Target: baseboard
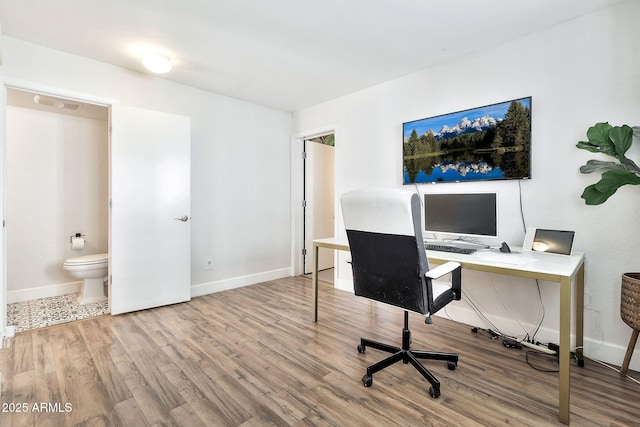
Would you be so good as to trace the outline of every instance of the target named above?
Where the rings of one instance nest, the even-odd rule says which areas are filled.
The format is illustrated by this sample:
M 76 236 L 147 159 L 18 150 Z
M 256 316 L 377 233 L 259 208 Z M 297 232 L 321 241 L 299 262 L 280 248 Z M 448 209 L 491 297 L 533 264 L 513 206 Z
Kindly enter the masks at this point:
M 19 290 L 7 291 L 7 303 L 11 303 L 27 301 L 44 298 L 58 296 L 80 292 L 82 284 L 82 281 L 75 281 L 66 283 Z
M 291 268 L 286 268 L 264 272 L 196 285 L 191 285 L 191 297 L 194 297 L 250 285 L 291 276 Z M 80 292 L 82 284 L 82 280 L 54 285 L 11 291 L 7 291 L 7 303 L 12 303 L 33 300 L 43 298 L 63 295 Z
M 584 344 L 584 355 L 591 359 L 601 361 L 614 366 L 619 367 L 622 365 L 626 352 L 626 347 L 593 340 L 585 337 Z M 635 351 L 633 353 L 628 369 L 634 371 L 640 372 L 640 347 L 637 346 Z M 631 372 L 629 375 L 640 381 L 640 377 Z
M 237 288 L 291 276 L 291 269 L 289 267 L 281 269 L 275 270 L 221 280 L 191 286 L 191 298 L 213 293 Z
M 622 365 L 626 351 L 626 347 L 602 341 L 597 341 L 585 336 L 584 343 L 583 354 L 588 358 L 606 363 L 618 367 Z M 455 302 L 455 306 L 450 305 L 434 315 L 438 317 L 448 318 L 457 322 L 479 327 L 483 328 L 487 327 L 478 316 L 473 309 L 461 305 Z M 541 327 L 536 335 L 536 340 L 546 343 L 550 342 L 558 344 L 559 340 L 559 330 Z M 501 327 L 504 325 L 509 325 L 511 329 L 517 330 L 520 327 L 515 324 L 513 319 L 499 316 L 489 313 L 484 313 L 489 315 L 493 323 Z M 629 366 L 629 370 L 640 371 L 640 347 L 634 353 Z M 570 346 L 573 351 L 575 348 L 575 332 L 572 330 L 570 338 Z M 522 323 L 527 330 L 534 331 L 537 325 Z M 509 331 L 501 331 L 504 333 L 509 333 Z

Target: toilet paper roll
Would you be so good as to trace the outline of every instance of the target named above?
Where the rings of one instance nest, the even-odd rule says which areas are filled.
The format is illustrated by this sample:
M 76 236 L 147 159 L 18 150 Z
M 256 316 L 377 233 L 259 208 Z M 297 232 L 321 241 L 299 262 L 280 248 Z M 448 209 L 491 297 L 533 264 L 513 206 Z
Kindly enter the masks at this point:
M 83 249 L 85 245 L 85 239 L 81 237 L 72 237 L 71 240 L 71 248 L 75 250 Z

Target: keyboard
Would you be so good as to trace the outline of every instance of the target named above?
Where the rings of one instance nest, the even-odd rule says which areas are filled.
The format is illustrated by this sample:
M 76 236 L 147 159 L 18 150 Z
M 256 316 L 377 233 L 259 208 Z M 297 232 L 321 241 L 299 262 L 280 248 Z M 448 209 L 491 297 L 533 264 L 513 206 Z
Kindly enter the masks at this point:
M 448 252 L 462 254 L 471 254 L 477 251 L 476 249 L 470 248 L 464 248 L 455 246 L 438 244 L 425 243 L 425 249 L 428 250 Z

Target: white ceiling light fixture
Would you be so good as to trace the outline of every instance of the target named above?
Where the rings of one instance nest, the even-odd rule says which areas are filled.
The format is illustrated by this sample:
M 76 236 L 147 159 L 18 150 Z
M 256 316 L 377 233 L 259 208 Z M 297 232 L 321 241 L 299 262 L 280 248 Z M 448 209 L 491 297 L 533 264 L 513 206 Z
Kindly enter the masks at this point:
M 150 71 L 157 74 L 163 74 L 169 72 L 172 68 L 172 64 L 170 59 L 168 56 L 160 54 L 148 54 L 142 57 L 142 64 Z

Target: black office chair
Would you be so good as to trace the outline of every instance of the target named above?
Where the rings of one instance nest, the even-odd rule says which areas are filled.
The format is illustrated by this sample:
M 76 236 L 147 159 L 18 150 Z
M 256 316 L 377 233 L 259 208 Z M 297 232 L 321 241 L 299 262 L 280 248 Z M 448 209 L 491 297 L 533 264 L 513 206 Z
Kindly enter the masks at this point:
M 453 371 L 457 366 L 458 354 L 450 353 L 410 350 L 411 334 L 408 325 L 408 310 L 427 315 L 424 323 L 432 323 L 430 316 L 452 301 L 461 299 L 461 268 L 459 263 L 449 262 L 429 270 L 421 229 L 420 202 L 417 194 L 402 190 L 362 190 L 342 194 L 341 201 L 344 221 L 350 246 L 355 294 L 361 296 L 404 308 L 404 324 L 401 348 L 363 338 L 356 349 L 363 354 L 368 346 L 393 354 L 389 357 L 368 367 L 362 379 L 364 386 L 369 387 L 373 384 L 373 374 L 397 362 L 410 363 L 430 382 L 429 394 L 435 398 L 440 396 L 440 383 L 417 359 L 431 359 L 447 361 L 447 367 Z M 451 283 L 431 282 L 449 273 L 452 274 Z

